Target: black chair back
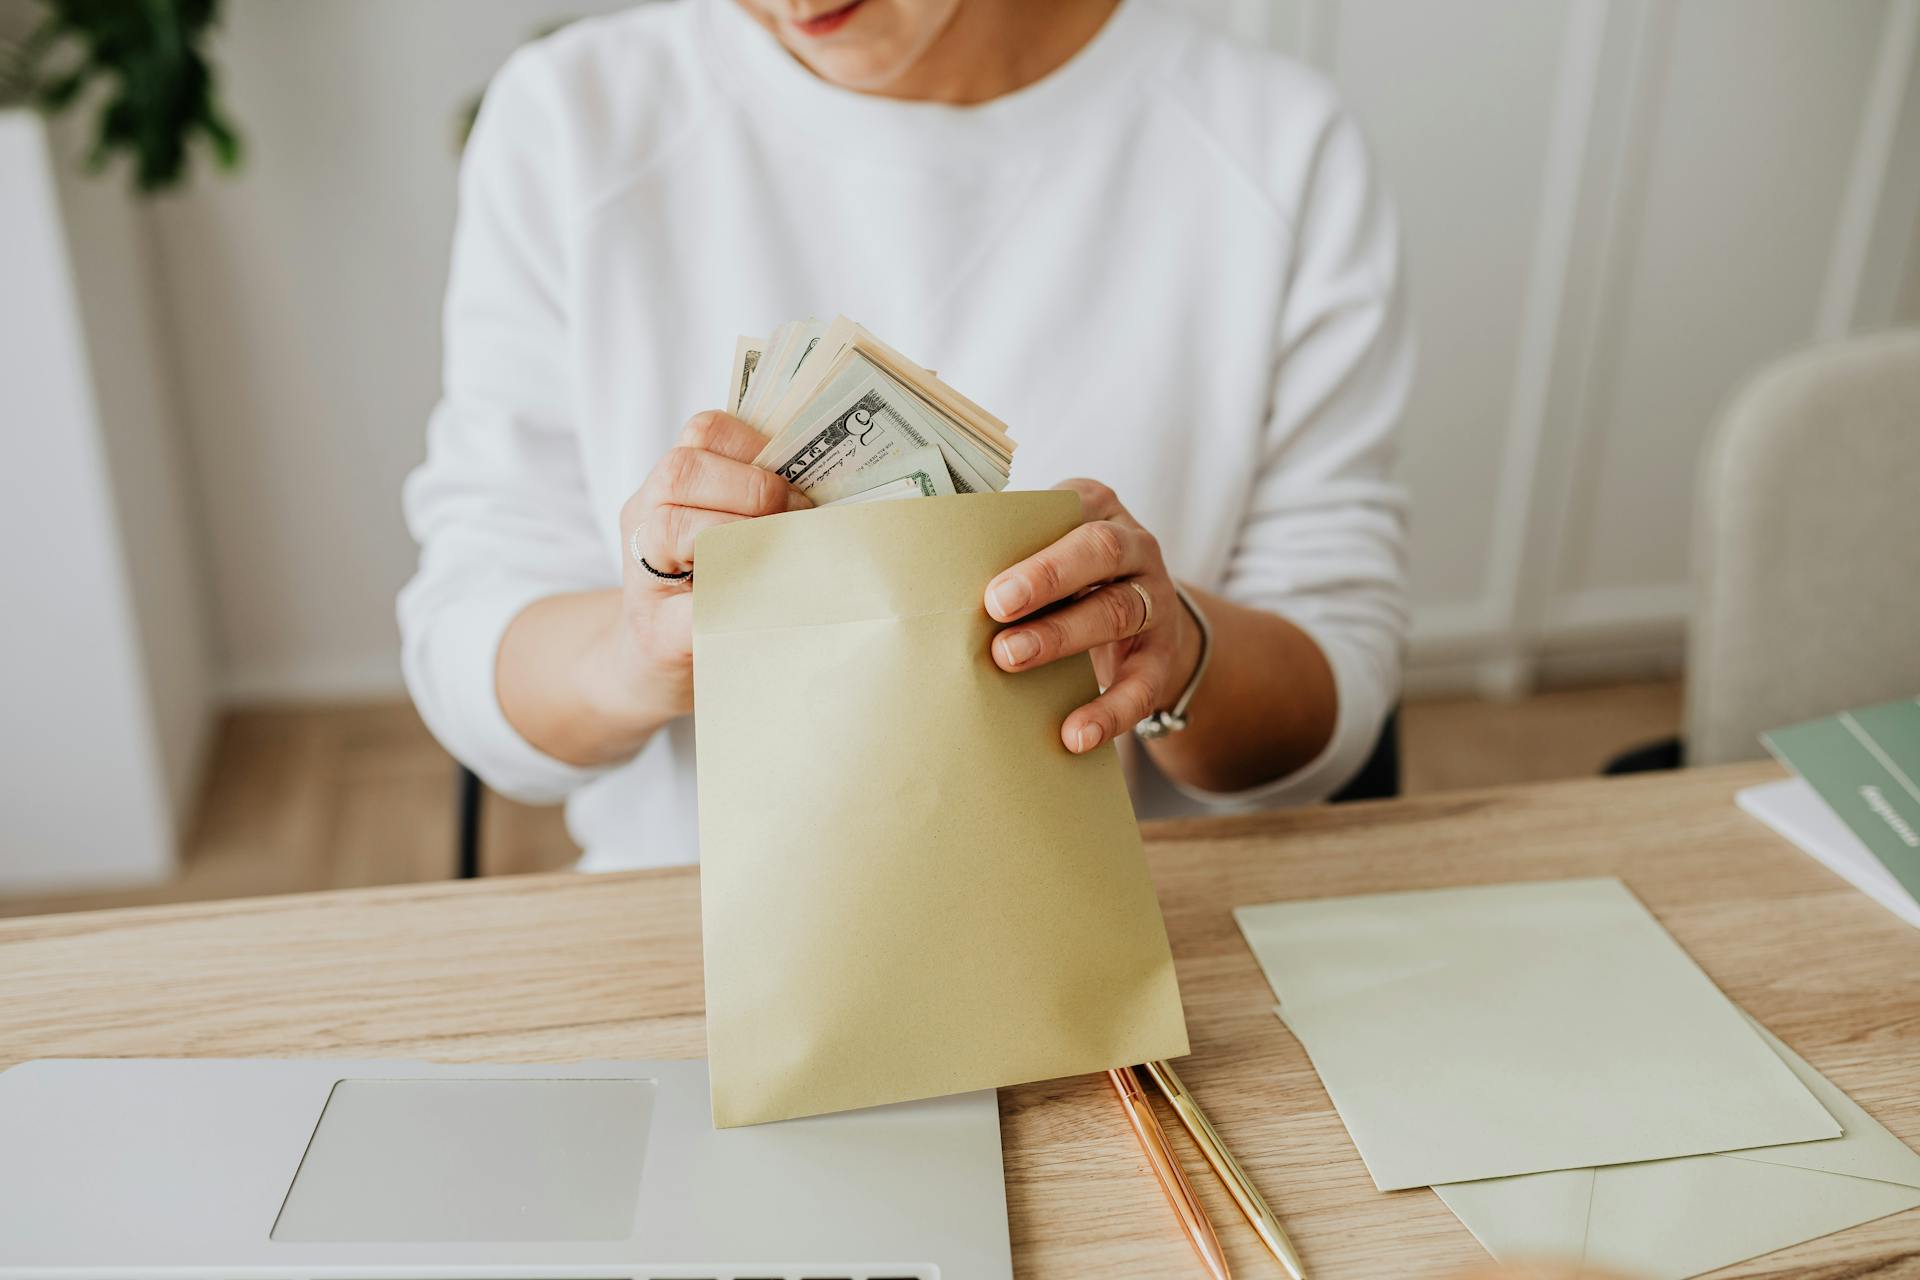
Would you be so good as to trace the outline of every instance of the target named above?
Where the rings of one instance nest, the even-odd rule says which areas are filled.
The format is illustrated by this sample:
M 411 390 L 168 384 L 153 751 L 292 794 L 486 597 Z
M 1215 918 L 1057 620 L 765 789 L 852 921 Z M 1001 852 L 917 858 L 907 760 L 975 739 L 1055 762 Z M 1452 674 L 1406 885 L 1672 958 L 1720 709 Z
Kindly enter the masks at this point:
M 1401 794 L 1400 736 L 1398 729 L 1399 708 L 1395 707 L 1385 720 L 1371 755 L 1356 775 L 1338 792 L 1329 799 L 1331 803 L 1394 798 Z

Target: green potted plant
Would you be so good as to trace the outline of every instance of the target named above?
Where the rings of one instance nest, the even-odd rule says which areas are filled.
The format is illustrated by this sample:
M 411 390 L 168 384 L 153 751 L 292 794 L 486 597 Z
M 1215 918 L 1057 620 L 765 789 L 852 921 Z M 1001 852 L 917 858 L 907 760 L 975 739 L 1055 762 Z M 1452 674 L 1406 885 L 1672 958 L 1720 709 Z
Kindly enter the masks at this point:
M 204 142 L 219 167 L 232 170 L 240 161 L 240 140 L 218 101 L 213 68 L 204 49 L 219 17 L 219 0 L 35 0 L 25 34 L 0 43 L 0 105 L 29 103 L 52 116 L 84 102 L 96 104 L 89 167 L 100 169 L 121 153 L 131 158 L 134 184 L 148 194 L 178 186 L 189 173 L 192 147 Z

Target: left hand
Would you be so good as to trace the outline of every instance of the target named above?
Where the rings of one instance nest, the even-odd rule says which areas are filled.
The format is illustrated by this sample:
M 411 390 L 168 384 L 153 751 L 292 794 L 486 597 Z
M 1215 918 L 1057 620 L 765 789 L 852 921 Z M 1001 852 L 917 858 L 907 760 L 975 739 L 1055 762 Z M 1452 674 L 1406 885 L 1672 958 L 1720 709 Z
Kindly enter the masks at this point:
M 991 649 L 995 664 L 1007 672 L 1024 672 L 1074 654 L 1090 651 L 1103 692 L 1097 699 L 1074 710 L 1062 724 L 1061 737 L 1070 752 L 1085 753 L 1120 736 L 1149 714 L 1172 704 L 1191 677 L 1199 656 L 1199 630 L 1178 596 L 1156 539 L 1133 518 L 1109 488 L 1092 480 L 1074 478 L 1058 486 L 1081 494 L 1084 523 L 1048 547 L 1002 572 L 988 584 L 984 598 L 990 617 L 1010 624 L 995 637 Z

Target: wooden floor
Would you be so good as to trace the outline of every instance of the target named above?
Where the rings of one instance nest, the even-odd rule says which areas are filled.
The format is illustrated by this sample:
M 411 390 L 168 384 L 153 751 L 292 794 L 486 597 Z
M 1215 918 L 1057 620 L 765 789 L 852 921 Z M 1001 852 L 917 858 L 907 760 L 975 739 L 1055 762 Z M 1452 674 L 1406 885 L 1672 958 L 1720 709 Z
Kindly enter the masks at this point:
M 1680 733 L 1681 695 L 1677 681 L 1555 691 L 1508 703 L 1461 699 L 1409 702 L 1402 712 L 1404 790 L 1411 794 L 1493 785 L 1592 776 L 1620 752 Z
M 443 879 L 455 874 L 454 767 L 406 702 L 349 707 L 252 710 L 230 714 L 221 728 L 181 876 L 158 889 L 35 899 L 0 899 L 1 916 Z M 1552 692 L 1505 704 L 1468 699 L 1411 702 L 1402 714 L 1405 788 L 1409 793 L 1590 775 L 1618 751 L 1676 733 L 1681 708 L 1677 684 L 1657 683 Z M 484 807 L 483 870 L 488 875 L 564 868 L 576 855 L 558 809 L 531 809 L 489 794 Z

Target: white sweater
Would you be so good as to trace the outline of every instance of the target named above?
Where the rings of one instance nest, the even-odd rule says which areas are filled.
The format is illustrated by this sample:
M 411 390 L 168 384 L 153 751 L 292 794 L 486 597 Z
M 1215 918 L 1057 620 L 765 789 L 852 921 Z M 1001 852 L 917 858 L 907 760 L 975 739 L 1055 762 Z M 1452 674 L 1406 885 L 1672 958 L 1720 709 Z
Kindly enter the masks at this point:
M 811 76 L 728 0 L 679 0 L 578 24 L 515 55 L 492 84 L 466 159 L 445 318 L 444 397 L 429 426 L 429 456 L 406 485 L 405 509 L 422 561 L 398 602 L 407 682 L 429 727 L 494 789 L 534 803 L 564 800 L 586 869 L 672 864 L 697 858 L 693 724 L 669 724 L 633 760 L 605 769 L 574 768 L 533 748 L 507 722 L 495 696 L 495 652 L 510 620 L 541 596 L 620 583 L 618 511 L 693 412 L 720 404 L 734 338 L 797 316 L 849 314 L 1005 420 L 1020 443 L 1011 485 L 1031 489 L 1083 474 L 1106 482 L 1161 543 L 1175 576 L 1294 620 L 1324 649 L 1338 686 L 1338 725 L 1323 755 L 1289 777 L 1241 797 L 1181 795 L 1148 767 L 1134 772 L 1142 817 L 1200 805 L 1307 802 L 1329 796 L 1363 763 L 1397 694 L 1405 614 L 1402 494 L 1387 474 L 1413 360 L 1399 289 L 1396 227 L 1355 126 L 1320 76 L 1278 56 L 1238 46 L 1144 0 L 1127 0 L 1086 49 L 1041 83 L 975 108 L 897 102 L 841 91 Z

